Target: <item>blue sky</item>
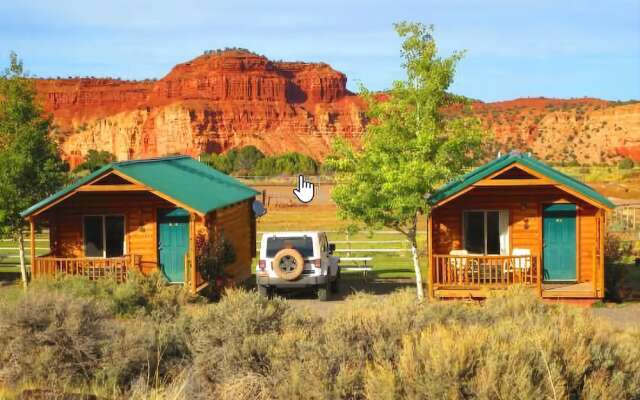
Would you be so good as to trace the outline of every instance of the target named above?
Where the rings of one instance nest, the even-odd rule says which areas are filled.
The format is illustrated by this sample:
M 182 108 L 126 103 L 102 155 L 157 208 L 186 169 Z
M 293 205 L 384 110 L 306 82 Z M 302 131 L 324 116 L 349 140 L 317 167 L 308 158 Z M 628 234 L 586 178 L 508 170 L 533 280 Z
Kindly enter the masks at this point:
M 365 1 L 361 0 L 288 1 L 150 0 L 60 0 L 56 1 L 24 0 L 0 2 L 0 55 L 6 58 L 12 49 L 19 54 L 31 74 L 39 76 L 112 76 L 130 79 L 161 78 L 176 64 L 193 58 L 206 50 L 233 46 L 251 49 L 272 59 L 322 61 L 347 74 L 350 88 L 355 90 L 359 81 L 372 90 L 388 88 L 393 80 L 403 78 L 399 55 L 399 40 L 392 27 L 393 21 L 412 20 L 435 25 L 438 45 L 444 55 L 463 49 L 468 52 L 459 66 L 452 92 L 487 101 L 526 97 L 597 97 L 614 100 L 640 99 L 640 0 L 591 1 L 555 0 L 424 0 Z

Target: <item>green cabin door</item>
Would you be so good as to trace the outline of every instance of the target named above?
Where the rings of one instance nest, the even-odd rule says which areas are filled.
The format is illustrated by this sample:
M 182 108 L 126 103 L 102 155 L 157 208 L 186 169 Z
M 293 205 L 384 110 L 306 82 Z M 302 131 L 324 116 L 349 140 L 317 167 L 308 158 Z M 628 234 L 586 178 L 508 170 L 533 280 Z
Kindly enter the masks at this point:
M 544 277 L 545 281 L 576 281 L 576 219 L 577 211 L 575 204 L 552 204 L 544 207 L 543 212 L 543 255 Z
M 179 208 L 170 210 L 158 210 L 158 244 L 159 262 L 162 272 L 169 281 L 173 283 L 184 283 L 185 256 L 188 250 L 189 236 L 189 213 L 183 209 Z

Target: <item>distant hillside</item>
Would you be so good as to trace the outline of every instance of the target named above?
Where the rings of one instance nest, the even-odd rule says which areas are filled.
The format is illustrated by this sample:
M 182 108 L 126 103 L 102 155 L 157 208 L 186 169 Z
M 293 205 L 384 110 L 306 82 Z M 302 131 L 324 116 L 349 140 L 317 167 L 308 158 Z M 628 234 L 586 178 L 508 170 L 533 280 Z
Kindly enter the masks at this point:
M 471 113 L 481 119 L 487 128 L 495 134 L 495 150 L 503 150 L 518 149 L 532 152 L 538 157 L 547 161 L 586 164 L 612 163 L 623 157 L 630 157 L 640 162 L 640 102 L 632 102 L 625 104 L 589 98 L 573 99 L 523 98 L 515 100 L 491 103 L 473 102 L 471 108 Z M 464 112 L 458 108 L 455 113 Z
M 163 79 L 139 81 L 93 78 L 37 79 L 37 90 L 46 110 L 52 113 L 56 124 L 53 137 L 59 142 L 63 157 L 73 165 L 79 164 L 89 149 L 110 151 L 120 160 L 179 153 L 197 155 L 203 152 L 222 152 L 235 147 L 254 145 L 267 154 L 297 151 L 322 161 L 329 151 L 333 139 L 337 134 L 357 143 L 366 127 L 365 105 L 361 98 L 346 89 L 347 76 L 322 63 L 276 62 L 242 48 L 211 52 L 176 66 Z M 470 110 L 454 107 L 447 111 L 452 115 L 467 112 L 480 117 L 495 136 L 494 151 L 516 149 L 531 151 L 540 158 L 555 162 L 612 163 L 626 155 L 640 161 L 640 103 L 620 105 L 597 99 L 560 99 L 526 98 L 494 103 L 473 102 Z

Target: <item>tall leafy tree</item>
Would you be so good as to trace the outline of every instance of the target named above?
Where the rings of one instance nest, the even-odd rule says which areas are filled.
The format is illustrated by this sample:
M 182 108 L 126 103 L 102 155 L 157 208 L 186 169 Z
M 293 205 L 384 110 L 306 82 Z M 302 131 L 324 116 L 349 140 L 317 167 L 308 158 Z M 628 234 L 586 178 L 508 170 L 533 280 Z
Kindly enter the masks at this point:
M 19 243 L 21 274 L 25 286 L 27 282 L 24 254 L 24 243 L 23 232 L 27 223 L 18 213 L 41 199 L 51 194 L 63 184 L 66 178 L 65 167 L 59 156 L 56 146 L 49 138 L 48 134 L 51 127 L 51 119 L 45 115 L 36 102 L 36 94 L 34 82 L 26 77 L 22 63 L 14 52 L 10 54 L 10 66 L 0 76 L 0 235 L 14 237 Z
M 99 169 L 105 165 L 110 163 L 116 161 L 116 157 L 111 153 L 107 151 L 99 151 L 92 149 L 87 152 L 85 157 L 84 162 L 77 166 L 73 171 L 77 173 L 85 171 L 90 172 L 94 172 Z
M 336 171 L 337 185 L 331 193 L 342 217 L 358 221 L 369 227 L 385 226 L 404 234 L 411 244 L 418 298 L 423 299 L 423 286 L 417 247 L 417 226 L 419 215 L 429 213 L 428 195 L 439 185 L 457 176 L 482 158 L 485 133 L 478 120 L 467 118 L 445 118 L 443 108 L 465 100 L 447 92 L 454 79 L 456 65 L 463 55 L 458 52 L 446 58 L 438 56 L 432 27 L 417 23 L 395 23 L 395 30 L 403 40 L 401 52 L 406 79 L 395 81 L 389 91 L 380 96 L 363 89 L 362 94 L 368 101 L 368 116 L 370 121 L 360 149 L 355 149 L 342 140 L 334 142 L 334 151 L 328 162 Z

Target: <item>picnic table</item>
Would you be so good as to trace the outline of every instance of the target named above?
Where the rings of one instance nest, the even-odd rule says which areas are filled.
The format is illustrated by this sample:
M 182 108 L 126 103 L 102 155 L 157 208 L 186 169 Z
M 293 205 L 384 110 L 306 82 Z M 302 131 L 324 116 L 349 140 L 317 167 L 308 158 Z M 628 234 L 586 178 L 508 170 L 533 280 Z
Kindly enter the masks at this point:
M 372 266 L 369 264 L 373 261 L 373 257 L 340 257 L 340 269 L 346 271 L 359 271 L 363 272 L 363 278 L 366 283 L 367 280 L 368 272 L 372 271 Z M 341 265 L 343 261 L 350 262 L 355 263 L 353 264 Z

